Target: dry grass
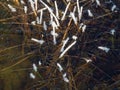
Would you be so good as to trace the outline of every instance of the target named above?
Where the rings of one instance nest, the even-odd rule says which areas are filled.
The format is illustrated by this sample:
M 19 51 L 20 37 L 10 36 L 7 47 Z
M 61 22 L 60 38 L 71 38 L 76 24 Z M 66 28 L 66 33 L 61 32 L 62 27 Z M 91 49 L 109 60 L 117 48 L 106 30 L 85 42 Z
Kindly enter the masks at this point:
M 84 7 L 83 9 L 83 13 L 82 17 L 80 21 L 78 20 L 77 24 L 75 24 L 73 19 L 69 17 L 69 13 L 73 11 L 74 7 L 78 4 L 72 0 L 69 8 L 65 17 L 65 20 L 61 21 L 59 18 L 60 26 L 54 31 L 59 35 L 56 39 L 57 43 L 55 46 L 53 42 L 53 37 L 50 33 L 53 29 L 51 24 L 49 24 L 50 20 L 50 14 L 49 10 L 43 11 L 43 19 L 47 24 L 47 30 L 44 30 L 43 23 L 38 25 L 36 21 L 35 25 L 30 22 L 35 21 L 37 16 L 41 16 L 39 10 L 45 6 L 38 1 L 38 10 L 33 11 L 29 3 L 25 0 L 25 5 L 21 4 L 19 0 L 8 1 L 4 1 L 0 1 L 0 33 L 2 33 L 0 36 L 0 90 L 59 90 L 100 90 L 98 89 L 107 90 L 120 89 L 120 67 L 120 61 L 119 57 L 120 53 L 120 48 L 119 44 L 120 40 L 120 25 L 119 27 L 120 19 L 120 0 L 113 0 L 114 4 L 117 6 L 116 11 L 111 11 L 112 4 L 106 4 L 104 0 L 100 0 L 101 5 L 99 7 L 94 0 L 94 3 L 90 0 L 80 0 L 79 5 Z M 63 44 L 62 40 L 64 40 L 68 37 L 70 38 L 68 42 L 65 46 L 65 49 L 76 40 L 71 39 L 73 35 L 77 36 L 76 44 L 69 49 L 63 56 L 62 58 L 58 58 L 61 55 L 60 50 Z M 62 18 L 62 13 L 65 9 L 68 3 L 64 0 L 57 0 L 59 10 L 59 14 Z M 32 41 L 31 38 L 41 39 L 46 42 L 41 45 L 38 43 Z M 53 13 L 55 13 L 55 6 L 53 0 L 51 0 L 51 3 L 45 2 L 50 7 L 53 9 Z M 98 46 L 105 46 L 111 49 L 107 52 L 102 50 L 98 49 Z M 85 31 L 86 32 L 82 32 L 82 28 L 79 28 L 81 23 L 84 23 L 87 27 Z M 8 3 L 12 5 L 17 11 L 12 13 L 8 6 Z M 63 75 L 65 72 L 69 81 L 68 83 L 63 80 Z M 95 17 L 89 17 L 87 11 L 89 8 Z M 35 63 L 38 69 L 36 73 L 32 67 L 32 63 Z M 31 79 L 28 75 L 32 72 L 35 76 L 35 79 Z M 58 62 L 62 66 L 63 70 L 59 72 L 59 68 L 57 65 Z M 28 7 L 27 13 L 24 13 L 24 6 Z M 116 29 L 114 35 L 110 34 L 112 29 Z M 76 8 L 75 16 L 78 18 L 78 13 Z M 39 66 L 37 61 L 41 61 L 42 64 Z M 91 60 L 91 62 L 86 63 L 86 60 Z M 55 21 L 55 19 L 52 20 Z

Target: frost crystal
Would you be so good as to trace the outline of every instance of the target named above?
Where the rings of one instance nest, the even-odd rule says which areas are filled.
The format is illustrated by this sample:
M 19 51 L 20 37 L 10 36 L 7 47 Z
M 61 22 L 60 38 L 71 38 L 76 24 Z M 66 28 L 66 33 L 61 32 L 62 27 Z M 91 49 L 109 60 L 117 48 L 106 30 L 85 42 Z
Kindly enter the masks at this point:
M 115 34 L 115 29 L 113 29 L 109 32 L 113 35 Z
M 75 24 L 77 25 L 77 19 L 72 11 L 71 13 L 70 11 L 70 16 L 71 16 Z
M 32 21 L 31 23 L 32 25 L 36 25 L 36 21 Z
M 42 24 L 42 20 L 43 14 L 43 10 L 41 10 L 40 13 L 40 22 L 39 20 L 40 24 Z
M 33 0 L 29 0 L 32 10 L 35 11 L 34 3 Z
M 26 3 L 22 0 L 20 0 L 21 5 L 22 4 L 24 4 Z
M 85 58 L 83 59 L 87 62 L 86 63 L 92 62 L 92 60 L 90 59 Z
M 43 22 L 43 27 L 46 32 L 47 28 L 46 21 Z
M 85 32 L 86 26 L 87 25 L 83 25 L 82 30 L 83 34 Z
M 37 24 L 40 24 L 38 15 L 36 18 Z
M 97 5 L 100 6 L 101 5 L 99 0 L 96 0 Z
M 89 9 L 88 10 L 88 16 L 93 17 L 93 15 Z
M 111 9 L 111 11 L 114 11 L 116 9 L 116 5 L 113 5 Z
M 40 60 L 38 63 L 41 67 L 42 64 Z
M 63 21 L 65 18 L 67 12 L 70 5 L 70 1 L 66 7 L 65 11 L 61 19 Z
M 30 78 L 35 79 L 35 75 L 32 73 L 30 73 Z
M 57 24 L 57 26 L 60 26 L 59 22 L 56 16 L 53 12 L 51 8 L 41 0 L 39 1 L 47 8 L 49 12 L 54 18 Z
M 76 41 L 75 41 L 69 45 L 61 54 L 59 57 L 60 58 L 62 58 L 65 53 L 74 45 L 76 44 Z
M 73 35 L 72 37 L 75 41 L 77 38 L 77 36 Z
M 37 72 L 37 68 L 36 64 L 33 64 L 33 69 L 36 73 Z
M 31 38 L 31 40 L 36 42 L 42 45 L 45 41 L 44 40 L 40 40 L 33 38 Z
M 12 12 L 16 12 L 16 8 L 15 8 L 9 4 L 8 5 L 8 6 L 11 11 Z
M 57 65 L 59 69 L 60 73 L 63 69 L 62 67 L 58 62 Z
M 69 81 L 70 80 L 66 77 L 66 73 L 64 73 L 63 76 L 63 80 L 68 83 Z
M 27 12 L 27 6 L 24 6 L 24 11 L 26 15 Z
M 63 40 L 63 44 L 61 49 L 60 52 L 63 52 L 64 50 L 64 48 L 67 43 L 69 39 L 69 38 L 68 36 L 66 40 Z
M 55 3 L 56 15 L 56 16 L 59 20 L 59 15 L 57 2 L 55 0 L 54 4 Z
M 100 49 L 106 52 L 107 54 L 108 52 L 110 49 L 111 48 L 100 46 L 98 46 L 98 49 Z

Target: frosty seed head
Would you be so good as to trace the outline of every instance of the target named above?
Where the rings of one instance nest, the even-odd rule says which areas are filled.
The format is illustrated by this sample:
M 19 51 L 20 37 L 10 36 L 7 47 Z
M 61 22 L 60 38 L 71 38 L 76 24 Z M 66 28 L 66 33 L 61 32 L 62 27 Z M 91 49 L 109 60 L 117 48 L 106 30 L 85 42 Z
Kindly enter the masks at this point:
M 30 78 L 35 79 L 35 75 L 32 73 L 30 73 Z
M 100 49 L 106 52 L 107 54 L 108 52 L 110 49 L 111 48 L 100 46 L 98 46 L 98 49 Z
M 37 72 L 37 68 L 36 64 L 33 63 L 33 69 L 36 73 Z

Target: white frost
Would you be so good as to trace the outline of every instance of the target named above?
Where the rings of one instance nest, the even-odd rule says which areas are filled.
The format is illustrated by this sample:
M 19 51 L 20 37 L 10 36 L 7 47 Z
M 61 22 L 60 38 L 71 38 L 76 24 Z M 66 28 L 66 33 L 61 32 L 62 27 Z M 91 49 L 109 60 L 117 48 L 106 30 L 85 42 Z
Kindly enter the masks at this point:
M 63 44 L 60 51 L 61 52 L 65 51 L 64 50 L 64 48 L 67 43 L 69 39 L 69 37 L 67 37 L 64 41 L 63 39 Z
M 24 4 L 26 3 L 22 0 L 20 0 L 21 5 L 22 4 Z
M 47 8 L 49 12 L 54 18 L 57 24 L 57 26 L 60 26 L 60 24 L 56 16 L 53 12 L 51 8 L 45 3 L 41 0 L 39 1 Z
M 43 65 L 42 64 L 41 61 L 38 62 L 39 66 Z
M 93 17 L 93 15 L 89 9 L 88 10 L 88 15 L 89 17 Z
M 58 62 L 57 65 L 59 69 L 60 73 L 63 69 L 62 67 Z
M 46 21 L 43 22 L 43 27 L 46 32 L 47 28 Z
M 8 6 L 11 11 L 12 12 L 16 12 L 16 7 L 15 9 L 12 5 L 8 4 Z
M 92 62 L 92 60 L 91 59 L 83 58 L 86 62 L 87 63 Z
M 57 2 L 55 0 L 54 4 L 55 3 L 56 15 L 56 16 L 59 20 L 59 15 Z
M 70 12 L 70 16 L 71 16 L 75 24 L 77 25 L 77 18 L 76 18 L 74 13 L 72 12 Z
M 107 54 L 108 52 L 110 49 L 111 48 L 100 46 L 98 46 L 98 49 L 100 49 L 106 52 Z
M 36 21 L 32 21 L 31 23 L 32 25 L 36 25 Z
M 61 19 L 62 22 L 65 18 L 67 12 L 70 5 L 70 2 L 69 2 L 66 7 L 65 11 Z
M 77 40 L 77 36 L 75 34 L 74 36 L 73 34 L 72 39 Z
M 40 22 L 39 20 L 40 24 L 42 24 L 42 20 L 43 14 L 43 10 L 41 10 L 40 13 Z
M 111 11 L 114 11 L 116 9 L 116 5 L 113 5 L 111 9 Z
M 31 40 L 36 42 L 42 45 L 45 41 L 44 40 L 40 40 L 33 38 L 31 38 Z
M 115 34 L 115 29 L 113 29 L 109 32 L 113 35 Z
M 30 73 L 30 78 L 35 79 L 35 75 L 32 73 Z
M 86 26 L 87 25 L 83 25 L 82 30 L 83 34 L 85 32 Z
M 66 77 L 66 73 L 64 73 L 63 76 L 63 80 L 68 83 L 69 81 L 70 80 Z
M 24 12 L 26 15 L 27 11 L 27 6 L 24 6 Z
M 100 6 L 101 5 L 99 0 L 96 0 L 97 5 Z
M 75 41 L 69 45 L 60 55 L 59 58 L 62 58 L 65 53 L 74 45 L 76 44 L 76 41 Z
M 37 68 L 36 64 L 33 63 L 33 69 L 36 73 L 37 72 Z

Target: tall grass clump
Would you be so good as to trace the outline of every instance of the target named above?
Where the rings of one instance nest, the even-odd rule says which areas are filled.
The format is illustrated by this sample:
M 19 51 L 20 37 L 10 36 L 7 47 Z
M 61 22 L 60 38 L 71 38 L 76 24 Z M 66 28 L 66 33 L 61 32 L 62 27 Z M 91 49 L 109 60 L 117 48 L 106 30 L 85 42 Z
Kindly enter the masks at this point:
M 1 0 L 0 3 L 0 29 L 1 37 L 0 62 L 1 63 L 0 70 L 0 82 L 7 82 L 5 78 L 9 79 L 9 83 L 2 83 L 5 84 L 9 84 L 9 89 L 7 89 L 6 85 L 0 87 L 1 89 L 6 90 L 16 90 L 16 89 L 23 90 L 100 90 L 98 89 L 107 90 L 120 89 L 120 67 L 119 60 L 120 52 L 120 25 L 120 1 L 118 0 L 12 0 L 14 1 L 6 0 L 8 1 Z M 7 41 L 6 36 L 8 39 L 8 44 L 4 43 Z M 10 78 L 6 75 L 15 76 Z M 6 35 L 10 35 L 9 37 Z M 6 58 L 6 54 L 8 55 Z M 10 83 L 14 83 L 11 85 Z M 10 80 L 13 79 L 13 81 Z

